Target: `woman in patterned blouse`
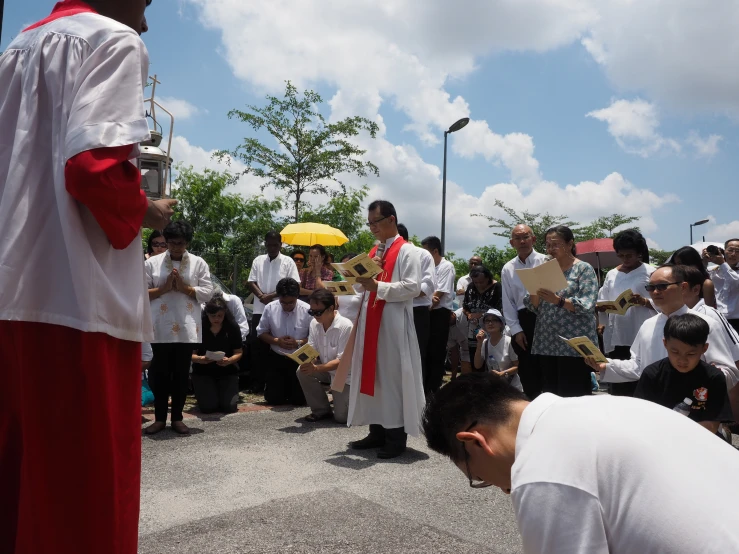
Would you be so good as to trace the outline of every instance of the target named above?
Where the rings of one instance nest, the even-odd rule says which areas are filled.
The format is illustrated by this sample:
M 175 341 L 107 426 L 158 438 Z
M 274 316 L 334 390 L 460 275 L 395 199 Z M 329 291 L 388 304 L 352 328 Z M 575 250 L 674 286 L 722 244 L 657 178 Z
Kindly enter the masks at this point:
M 319 244 L 314 244 L 309 251 L 309 266 L 300 271 L 300 299 L 306 299 L 316 289 L 324 288 L 323 281 L 332 281 L 334 276 L 333 270 L 326 266 L 327 254 L 325 248 Z
M 598 292 L 598 282 L 592 266 L 575 258 L 575 246 L 573 232 L 567 226 L 555 226 L 546 232 L 546 252 L 558 262 L 568 283 L 568 288 L 555 292 L 543 289 L 533 296 L 527 295 L 524 300 L 526 307 L 537 315 L 532 354 L 537 355 L 541 369 L 544 392 L 551 392 L 561 396 L 579 396 L 591 394 L 591 370 L 580 355 L 559 337 L 572 338 L 582 336 L 588 337 L 594 344 L 598 345 L 595 308 Z

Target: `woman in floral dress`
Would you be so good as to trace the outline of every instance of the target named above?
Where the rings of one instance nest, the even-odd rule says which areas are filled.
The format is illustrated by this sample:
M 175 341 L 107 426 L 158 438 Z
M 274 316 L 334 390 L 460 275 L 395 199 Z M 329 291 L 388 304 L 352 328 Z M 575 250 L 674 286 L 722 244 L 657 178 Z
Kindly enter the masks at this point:
M 202 342 L 201 305 L 211 299 L 213 289 L 208 264 L 201 258 L 186 251 L 193 236 L 192 226 L 186 221 L 173 221 L 162 232 L 169 248 L 164 255 L 154 256 L 146 261 L 145 268 L 155 337 L 152 346 L 154 356 L 149 373 L 149 383 L 155 398 L 155 422 L 145 429 L 147 434 L 159 433 L 166 425 L 169 398 L 171 395 L 171 427 L 178 434 L 189 434 L 189 429 L 183 422 L 182 412 L 186 398 L 193 347 Z
M 555 226 L 546 232 L 546 252 L 558 262 L 568 283 L 568 288 L 555 292 L 543 289 L 539 290 L 537 295 L 527 295 L 524 300 L 526 307 L 537 315 L 532 351 L 538 357 L 542 373 L 543 391 L 567 397 L 588 395 L 592 392 L 590 375 L 591 371 L 581 356 L 559 337 L 571 338 L 585 336 L 598 345 L 595 307 L 598 293 L 598 281 L 593 267 L 575 258 L 575 246 L 573 232 L 567 226 Z

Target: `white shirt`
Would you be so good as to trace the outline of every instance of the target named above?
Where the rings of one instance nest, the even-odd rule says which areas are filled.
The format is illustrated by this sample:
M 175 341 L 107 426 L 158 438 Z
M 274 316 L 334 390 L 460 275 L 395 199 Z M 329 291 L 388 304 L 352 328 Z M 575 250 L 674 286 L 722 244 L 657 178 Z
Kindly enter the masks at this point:
M 526 294 L 526 290 L 515 271 L 516 269 L 533 268 L 545 262 L 548 257 L 533 250 L 523 263 L 518 256 L 506 263 L 501 270 L 502 302 L 503 306 L 503 314 L 512 336 L 522 331 L 518 317 L 518 311 L 524 308 L 523 300 Z
M 413 307 L 430 307 L 432 304 L 432 297 L 437 288 L 437 283 L 436 270 L 433 257 L 426 249 L 417 247 L 420 257 L 422 274 L 421 291 L 425 296 L 419 296 L 413 299 Z
M 444 293 L 440 300 L 438 305 L 432 309 L 445 308 L 453 311 L 453 305 L 455 298 L 455 281 L 456 269 L 452 263 L 444 258 L 442 258 L 436 268 L 436 291 Z
M 725 262 L 710 272 L 710 276 L 715 286 L 715 291 L 718 310 L 729 319 L 739 319 L 739 273 L 733 269 Z
M 143 89 L 148 72 L 148 53 L 137 32 L 122 24 L 91 12 L 58 19 L 18 35 L 0 57 L 0 270 L 0 320 L 10 320 L 49 323 L 88 332 L 99 332 L 124 340 L 139 342 L 152 339 L 151 320 L 143 275 L 143 258 L 140 237 L 122 250 L 115 250 L 90 212 L 66 191 L 64 172 L 66 162 L 79 153 L 93 149 L 137 144 L 150 138 L 143 103 Z M 133 148 L 132 158 L 138 157 L 138 148 Z
M 739 551 L 739 512 L 735 505 L 739 492 L 739 456 L 734 449 L 686 417 L 654 403 L 638 399 L 605 395 L 574 398 L 561 398 L 545 392 L 524 409 L 516 436 L 515 459 L 512 469 L 512 502 L 526 554 L 723 554 Z
M 142 362 L 147 362 L 153 360 L 153 350 L 151 344 L 148 342 L 143 342 L 142 345 Z
M 257 335 L 260 336 L 266 332 L 276 338 L 288 336 L 294 339 L 302 340 L 308 337 L 310 324 L 313 318 L 307 313 L 310 308 L 308 304 L 300 300 L 292 311 L 288 312 L 284 310 L 278 300 L 276 300 L 265 307 L 257 328 Z M 272 344 L 271 349 L 275 352 L 282 355 L 294 352 L 297 348 L 292 350 L 280 348 L 277 344 Z
M 336 313 L 333 321 L 327 330 L 324 330 L 323 325 L 314 318 L 311 320 L 308 341 L 320 354 L 320 363 L 325 364 L 338 359 L 340 360 L 343 354 L 352 331 L 353 326 L 350 320 Z M 351 371 L 346 380 L 346 384 L 350 384 L 351 378 Z M 336 369 L 329 372 L 333 379 Z
M 300 283 L 300 277 L 296 266 L 293 259 L 280 253 L 272 261 L 267 254 L 258 256 L 253 262 L 251 271 L 248 280 L 250 282 L 256 282 L 263 293 L 267 294 L 274 293 L 278 282 L 284 278 L 291 278 Z M 262 314 L 265 307 L 255 295 L 253 306 L 253 314 Z
M 599 324 L 606 326 L 603 334 L 604 348 L 605 353 L 612 352 L 616 346 L 631 346 L 642 324 L 657 313 L 653 309 L 640 306 L 632 306 L 624 315 L 610 314 L 603 312 L 598 312 Z M 649 281 L 650 276 L 656 268 L 648 264 L 643 264 L 627 273 L 619 271 L 616 267 L 608 272 L 598 295 L 598 301 L 614 301 L 623 292 L 630 289 L 634 294 L 638 294 L 647 299 L 651 298 L 645 288 Z
M 659 313 L 646 321 L 639 330 L 631 348 L 631 358 L 627 360 L 620 360 L 610 359 L 602 376 L 602 381 L 615 383 L 624 382 L 638 381 L 644 369 L 651 364 L 667 357 L 667 351 L 663 344 L 664 328 L 668 318 L 665 314 Z M 713 320 L 685 306 L 672 313 L 671 316 L 691 313 L 701 317 L 708 322 L 710 329 L 708 340 L 709 346 L 702 359 L 707 362 L 715 365 L 723 371 L 727 379 L 727 385 L 729 389 L 739 381 L 739 373 L 736 368 L 731 347 L 727 344 L 722 331 Z
M 178 291 L 170 291 L 151 301 L 151 308 L 154 331 L 154 343 L 202 343 L 201 315 L 201 306 L 212 298 L 213 288 L 208 265 L 203 259 L 188 252 L 184 254 L 181 262 L 172 261 L 169 252 L 151 257 L 145 262 L 145 271 L 148 289 L 163 286 L 173 268 L 177 268 L 180 276 L 185 283 L 196 290 L 195 298 Z
M 512 367 L 514 361 L 518 360 L 517 354 L 513 351 L 511 336 L 504 334 L 496 345 L 491 344 L 489 337 L 484 340 L 481 347 L 481 356 L 485 357 L 484 361 L 488 371 L 503 371 Z
M 712 307 L 706 305 L 704 299 L 701 298 L 696 305 L 693 306 L 692 310 L 713 320 L 717 325 L 718 329 L 723 330 L 724 339 L 729 346 L 735 361 L 739 360 L 739 335 L 722 314 Z
M 458 307 L 461 307 L 464 299 L 464 293 L 469 285 L 472 281 L 468 274 L 459 278 L 456 285 L 456 291 L 462 290 L 463 292 L 462 294 L 456 294 L 456 300 Z
M 362 294 L 356 294 L 354 295 L 348 295 L 335 297 L 339 305 L 338 309 L 339 313 L 344 317 L 348 319 L 354 324 L 356 323 L 362 303 L 363 298 Z

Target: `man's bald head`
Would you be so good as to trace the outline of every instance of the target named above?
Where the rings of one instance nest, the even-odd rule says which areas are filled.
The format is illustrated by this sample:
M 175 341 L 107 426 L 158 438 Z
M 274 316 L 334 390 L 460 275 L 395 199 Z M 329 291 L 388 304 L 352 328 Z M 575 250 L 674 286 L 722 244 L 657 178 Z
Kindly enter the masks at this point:
M 535 241 L 535 237 L 533 231 L 528 225 L 522 224 L 517 224 L 512 230 L 510 244 L 517 252 L 518 256 L 521 260 L 525 260 L 533 251 L 533 246 Z
M 519 224 L 514 227 L 511 232 L 511 239 L 516 235 L 520 235 L 527 234 L 534 236 L 532 229 L 528 225 L 524 224 Z

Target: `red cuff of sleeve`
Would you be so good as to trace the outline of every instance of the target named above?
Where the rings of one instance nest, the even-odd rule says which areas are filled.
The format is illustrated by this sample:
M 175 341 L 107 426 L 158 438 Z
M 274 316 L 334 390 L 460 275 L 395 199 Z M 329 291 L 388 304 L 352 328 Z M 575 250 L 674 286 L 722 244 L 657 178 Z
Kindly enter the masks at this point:
M 66 189 L 72 197 L 87 207 L 103 230 L 114 248 L 121 249 L 127 248 L 138 235 L 148 207 L 148 200 L 144 192 L 140 187 L 141 176 L 137 168 L 128 161 L 133 145 L 96 149 L 80 153 L 67 161 L 65 168 Z

